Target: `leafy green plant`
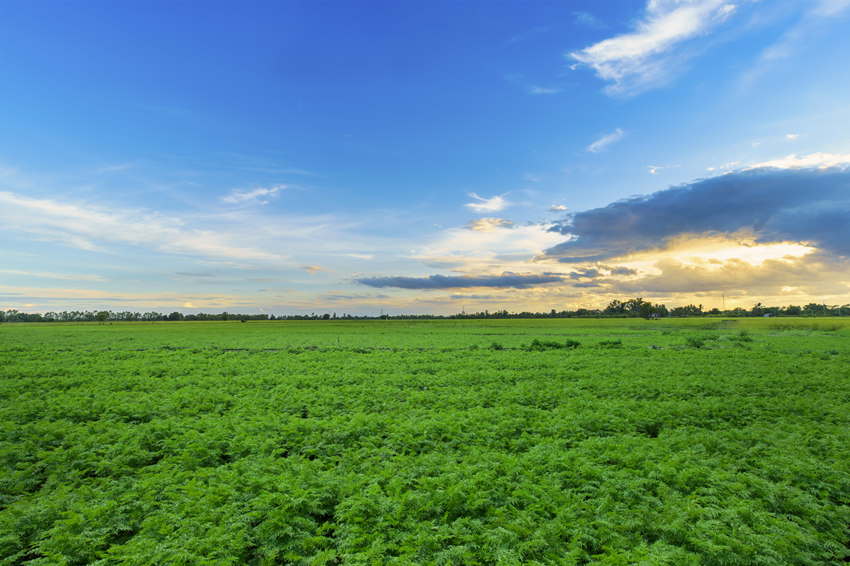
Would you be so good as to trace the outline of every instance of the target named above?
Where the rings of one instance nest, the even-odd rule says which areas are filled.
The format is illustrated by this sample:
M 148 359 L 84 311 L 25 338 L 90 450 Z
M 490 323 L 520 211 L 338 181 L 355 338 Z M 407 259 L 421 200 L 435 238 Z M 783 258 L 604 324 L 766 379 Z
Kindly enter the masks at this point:
M 565 342 L 560 342 L 548 340 L 542 340 L 534 338 L 527 349 L 530 351 L 540 351 L 556 349 L 574 349 L 580 347 L 580 342 L 568 338 Z
M 698 350 L 682 347 L 682 335 L 708 342 L 732 330 L 700 328 L 691 319 L 664 321 L 677 331 L 669 336 L 656 324 L 622 320 L 554 320 L 402 322 L 182 323 L 36 327 L 5 325 L 0 343 L 0 564 L 357 564 L 361 563 L 652 564 L 840 564 L 845 559 L 850 509 L 849 383 L 841 356 L 850 340 L 845 331 L 829 334 L 805 328 L 773 333 L 763 320 L 746 321 L 755 344 Z M 593 345 L 626 341 L 631 347 L 568 348 L 565 339 L 537 340 L 538 348 L 469 347 L 488 335 L 512 344 L 567 334 Z
M 735 334 L 729 337 L 729 339 L 734 341 L 741 342 L 752 342 L 753 340 L 749 333 L 746 329 L 742 329 Z

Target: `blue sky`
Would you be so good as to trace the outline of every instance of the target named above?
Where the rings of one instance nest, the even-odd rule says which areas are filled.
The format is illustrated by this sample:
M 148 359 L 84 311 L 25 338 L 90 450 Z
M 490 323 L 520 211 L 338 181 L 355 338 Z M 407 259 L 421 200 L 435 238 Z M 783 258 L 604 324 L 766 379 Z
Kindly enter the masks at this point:
M 82 309 L 296 313 L 454 313 L 463 310 L 541 310 L 602 306 L 614 298 L 642 297 L 655 302 L 733 306 L 850 302 L 850 169 L 850 72 L 850 0 L 673 0 L 489 2 L 52 2 L 0 0 L 0 308 L 39 312 Z

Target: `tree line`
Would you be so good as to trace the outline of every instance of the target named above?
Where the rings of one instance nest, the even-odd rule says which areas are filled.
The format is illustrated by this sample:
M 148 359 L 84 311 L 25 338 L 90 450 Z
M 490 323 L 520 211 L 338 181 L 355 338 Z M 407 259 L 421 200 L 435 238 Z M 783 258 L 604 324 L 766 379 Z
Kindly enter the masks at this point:
M 802 316 L 813 317 L 846 316 L 850 315 L 850 305 L 832 305 L 810 303 L 805 305 L 767 306 L 759 302 L 748 310 L 740 307 L 722 310 L 717 308 L 706 309 L 701 305 L 691 304 L 670 308 L 663 304 L 654 304 L 641 298 L 634 298 L 623 301 L 614 299 L 603 309 L 582 309 L 558 311 L 554 309 L 546 313 L 534 312 L 509 313 L 505 310 L 492 312 L 487 311 L 452 315 L 446 318 L 600 318 L 642 318 L 720 316 L 727 317 Z
M 603 309 L 551 310 L 547 312 L 510 312 L 503 310 L 468 313 L 464 312 L 451 315 L 408 314 L 354 315 L 345 314 L 339 317 L 334 313 L 302 315 L 295 314 L 285 315 L 261 314 L 213 313 L 184 314 L 176 311 L 166 314 L 152 311 L 143 313 L 128 311 L 115 312 L 110 310 L 92 311 L 68 311 L 40 313 L 27 313 L 12 309 L 0 312 L 0 322 L 99 322 L 213 321 L 288 320 L 362 320 L 385 319 L 497 319 L 520 318 L 600 318 L 605 317 L 640 318 L 719 316 L 732 317 L 761 317 L 765 316 L 792 317 L 798 316 L 813 317 L 850 316 L 850 305 L 832 305 L 810 303 L 805 305 L 767 306 L 759 302 L 750 309 L 738 307 L 726 310 L 716 308 L 706 309 L 701 305 L 689 304 L 668 309 L 664 304 L 655 304 L 638 297 L 626 300 L 613 300 Z

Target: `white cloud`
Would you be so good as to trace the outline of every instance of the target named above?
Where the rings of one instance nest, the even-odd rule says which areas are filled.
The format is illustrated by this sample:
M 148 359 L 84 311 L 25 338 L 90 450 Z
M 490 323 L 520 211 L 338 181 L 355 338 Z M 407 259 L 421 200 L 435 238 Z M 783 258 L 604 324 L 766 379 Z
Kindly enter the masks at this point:
M 550 247 L 564 241 L 565 235 L 547 230 L 551 225 L 537 224 L 508 227 L 504 227 L 483 231 L 470 230 L 465 228 L 452 228 L 445 231 L 421 249 L 414 252 L 413 257 L 431 266 L 449 267 L 458 272 L 476 274 L 509 271 L 538 273 L 550 270 L 552 266 L 534 263 L 534 258 Z
M 556 88 L 549 88 L 534 86 L 529 87 L 529 94 L 555 94 L 561 91 Z
M 840 167 L 845 168 L 850 166 L 850 154 L 833 154 L 820 152 L 798 157 L 793 154 L 777 159 L 757 163 L 746 168 L 747 170 L 768 167 L 784 169 L 817 168 L 822 169 L 833 167 Z
M 471 221 L 465 226 L 469 229 L 474 231 L 485 232 L 500 229 L 509 229 L 513 227 L 514 223 L 506 219 L 500 218 L 483 218 Z
M 552 204 L 549 209 L 552 212 L 562 212 L 567 210 L 569 208 L 564 205 L 558 205 Z
M 474 193 L 469 193 L 469 196 L 479 202 L 466 203 L 465 206 L 477 213 L 482 213 L 497 212 L 507 208 L 511 204 L 501 196 L 496 196 L 489 198 L 484 198 Z
M 702 34 L 729 18 L 736 11 L 736 6 L 723 0 L 649 0 L 644 18 L 637 23 L 635 31 L 606 39 L 582 50 L 568 54 L 575 60 L 594 69 L 598 77 L 611 83 L 605 90 L 610 94 L 632 94 L 664 82 L 677 61 L 668 55 L 673 47 Z M 680 59 L 688 56 L 680 50 L 675 56 Z
M 646 167 L 652 175 L 657 175 L 659 171 L 664 170 L 662 169 L 675 168 L 679 166 L 677 165 L 659 166 L 655 165 L 651 165 Z
M 237 204 L 244 204 L 248 203 L 255 204 L 267 204 L 271 198 L 275 197 L 278 193 L 291 187 L 284 185 L 278 185 L 270 187 L 253 189 L 249 191 L 233 190 L 228 195 L 224 196 L 221 200 L 228 203 Z
M 619 128 L 612 133 L 604 135 L 592 143 L 587 148 L 587 150 L 593 153 L 598 153 L 606 150 L 608 146 L 621 140 L 627 135 Z

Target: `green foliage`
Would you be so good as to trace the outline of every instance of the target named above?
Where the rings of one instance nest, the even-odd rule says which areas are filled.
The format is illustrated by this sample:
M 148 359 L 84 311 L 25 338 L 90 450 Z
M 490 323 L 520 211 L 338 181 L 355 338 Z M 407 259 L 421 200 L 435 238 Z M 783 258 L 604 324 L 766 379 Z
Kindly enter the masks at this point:
M 542 351 L 556 349 L 574 349 L 580 346 L 580 342 L 568 338 L 565 342 L 563 342 L 548 340 L 541 340 L 536 338 L 535 337 L 527 348 L 530 351 Z
M 729 339 L 739 342 L 751 342 L 754 340 L 750 334 L 746 329 L 743 329 L 739 331 L 734 335 L 730 336 Z
M 850 332 L 817 327 L 818 319 L 800 319 L 800 326 L 777 330 L 770 319 L 752 319 L 742 328 L 688 319 L 657 321 L 623 318 L 595 320 L 391 321 L 353 322 L 165 322 L 153 324 L 2 326 L 0 338 L 0 564 L 517 564 L 824 565 L 845 563 L 850 520 Z M 702 349 L 683 347 L 689 337 L 699 339 Z M 564 334 L 575 337 L 568 356 Z

